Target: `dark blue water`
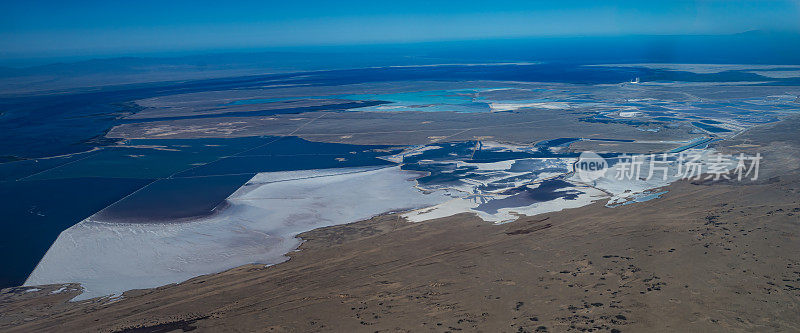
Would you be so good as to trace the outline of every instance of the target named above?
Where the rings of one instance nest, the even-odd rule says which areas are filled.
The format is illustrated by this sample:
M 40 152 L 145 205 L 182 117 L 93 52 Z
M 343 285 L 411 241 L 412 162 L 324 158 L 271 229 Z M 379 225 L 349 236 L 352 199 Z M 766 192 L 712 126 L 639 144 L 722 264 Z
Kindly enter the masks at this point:
M 353 167 L 389 165 L 395 164 L 377 157 L 389 155 L 392 151 L 389 146 L 351 145 L 346 144 L 313 142 L 295 137 L 273 137 L 271 143 L 194 168 L 176 174 L 175 177 L 198 177 L 214 175 L 239 174 L 252 174 L 260 172 L 268 172 Z
M 210 215 L 224 202 L 227 197 L 256 174 L 241 174 L 237 175 L 214 176 L 195 178 L 178 178 L 160 179 L 101 211 L 94 217 L 101 221 L 111 221 L 125 223 L 146 223 L 177 222 L 186 219 Z
M 321 111 L 326 111 L 330 112 L 343 111 L 365 107 L 375 106 L 390 103 L 383 101 L 358 101 L 354 102 L 350 102 L 313 106 L 289 108 L 270 109 L 258 111 L 248 111 L 228 112 L 213 114 L 208 114 L 185 116 L 127 119 L 120 121 L 123 123 L 137 123 L 157 121 L 164 121 L 190 119 L 199 119 L 225 117 L 242 117 L 265 116 L 269 116 L 281 114 L 297 114 L 306 112 Z
M 697 127 L 713 133 L 722 133 L 731 132 L 731 130 L 711 125 L 700 122 L 692 122 L 691 124 Z
M 541 147 L 558 147 L 567 146 L 572 143 L 580 140 L 580 138 L 559 138 L 555 139 L 547 140 L 539 142 L 534 146 Z
M 617 139 L 599 138 L 592 138 L 588 139 L 584 139 L 582 140 L 595 141 L 614 142 L 635 142 L 635 140 L 627 139 Z
M 394 163 L 368 156 L 357 154 L 351 155 L 326 155 L 322 156 L 306 155 L 264 156 L 242 156 L 228 157 L 206 165 L 177 174 L 176 177 L 192 177 L 231 174 L 252 174 L 260 172 L 268 172 L 302 170 L 370 166 L 389 165 Z
M 276 141 L 267 145 L 262 145 L 238 155 L 299 155 L 303 154 L 310 155 L 345 155 L 359 153 L 372 153 L 372 156 L 379 156 L 388 155 L 401 150 L 392 146 L 384 145 L 354 145 L 337 143 L 315 142 L 296 137 L 264 137 L 269 140 Z
M 93 151 L 92 153 L 78 154 L 62 157 L 21 160 L 3 163 L 0 163 L 0 181 L 15 180 L 27 177 L 68 163 L 72 163 L 78 160 L 84 159 L 98 153 Z
M 675 117 L 661 116 L 659 117 L 654 117 L 653 119 L 655 120 L 669 122 L 686 120 L 684 119 Z
M 524 151 L 511 151 L 501 148 L 494 148 L 488 149 L 478 142 L 473 141 L 435 144 L 441 148 L 424 151 L 417 155 L 404 157 L 403 170 L 425 172 L 429 174 L 417 179 L 420 184 L 427 185 L 446 185 L 457 184 L 466 178 L 478 180 L 488 179 L 492 175 L 476 172 L 478 167 L 466 165 L 459 166 L 452 161 L 462 161 L 470 163 L 489 163 L 516 159 L 508 171 L 513 172 L 527 172 L 527 174 L 516 177 L 520 179 L 530 179 L 541 173 L 548 172 L 556 172 L 565 173 L 569 171 L 563 168 L 551 167 L 541 160 L 535 160 L 531 158 L 558 158 L 579 157 L 579 152 L 554 153 L 549 148 L 566 144 L 580 139 L 573 138 L 565 138 L 540 142 L 538 148 Z M 490 183 L 480 189 L 485 190 L 491 190 L 508 187 L 501 184 L 494 184 Z M 600 155 L 609 158 L 617 156 L 615 152 Z M 507 183 L 516 178 L 509 178 L 503 181 Z
M 601 114 L 596 115 L 583 117 L 579 118 L 579 121 L 587 122 L 591 123 L 614 124 L 623 124 L 633 126 L 645 126 L 654 124 L 654 122 L 648 121 L 639 120 L 623 119 L 612 118 Z
M 482 204 L 474 209 L 491 214 L 496 214 L 498 210 L 503 208 L 524 207 L 539 202 L 543 202 L 561 198 L 568 200 L 573 200 L 584 192 L 577 190 L 561 190 L 574 185 L 559 179 L 542 181 L 537 188 L 531 188 L 524 186 L 508 190 L 503 194 L 508 194 L 511 196 L 501 199 L 496 199 Z
M 682 152 L 686 150 L 698 147 L 703 147 L 714 140 L 713 138 L 706 138 L 686 145 L 669 151 L 671 153 L 677 153 Z
M 148 180 L 117 178 L 74 178 L 66 179 L 35 181 L 0 181 L 0 206 L 3 216 L 0 220 L 0 227 L 3 231 L 0 235 L 0 252 L 3 258 L 0 273 L 0 288 L 22 284 L 60 232 L 146 184 Z
M 251 149 L 264 145 L 275 140 L 275 137 L 244 137 L 246 138 L 208 139 L 128 140 L 123 146 L 105 147 L 100 151 L 83 155 L 71 162 L 30 176 L 25 179 L 42 179 L 92 177 L 142 178 L 149 179 L 166 178 L 200 164 L 204 164 Z
M 482 150 L 475 153 L 472 159 L 467 160 L 467 162 L 478 163 L 489 163 L 502 161 L 511 159 L 534 158 L 545 158 L 568 157 L 577 157 L 579 153 L 555 153 L 550 151 L 549 147 L 542 147 L 537 150 L 533 151 L 520 152 L 488 151 Z

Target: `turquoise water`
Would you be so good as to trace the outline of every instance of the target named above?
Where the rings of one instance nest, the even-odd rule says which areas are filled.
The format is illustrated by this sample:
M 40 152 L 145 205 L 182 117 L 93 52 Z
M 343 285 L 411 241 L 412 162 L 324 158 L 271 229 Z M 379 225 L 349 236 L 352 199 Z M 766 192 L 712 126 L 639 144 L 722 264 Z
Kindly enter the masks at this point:
M 631 204 L 644 202 L 660 198 L 662 194 L 668 193 L 668 191 L 654 192 L 647 191 L 640 194 L 634 196 L 628 201 L 618 204 L 608 206 L 612 208 L 616 207 L 623 206 Z
M 375 100 L 391 102 L 387 105 L 381 105 L 359 108 L 359 111 L 419 111 L 432 112 L 449 111 L 465 113 L 480 112 L 490 112 L 488 102 L 476 99 L 475 95 L 479 90 L 465 89 L 467 90 L 457 89 L 453 90 L 441 90 L 378 94 L 355 94 L 277 98 L 267 98 L 240 100 L 228 103 L 225 105 L 239 105 L 260 104 L 303 99 L 343 99 L 356 101 Z
M 477 94 L 486 89 L 455 89 L 451 90 L 439 90 L 376 94 L 353 94 L 318 96 L 310 96 L 279 98 L 265 98 L 241 100 L 231 102 L 224 105 L 238 105 L 261 104 L 304 99 L 343 99 L 357 101 L 384 101 L 390 104 L 361 107 L 358 111 L 378 111 L 389 112 L 406 111 L 470 113 L 491 112 L 490 103 L 507 103 L 518 104 L 555 102 L 551 99 L 543 98 L 531 99 L 497 100 L 478 97 Z
M 342 98 L 357 100 L 373 99 L 378 98 L 382 100 L 390 101 L 395 103 L 416 104 L 459 104 L 472 102 L 476 90 L 436 90 L 432 91 L 407 92 L 388 94 L 364 94 L 342 95 Z

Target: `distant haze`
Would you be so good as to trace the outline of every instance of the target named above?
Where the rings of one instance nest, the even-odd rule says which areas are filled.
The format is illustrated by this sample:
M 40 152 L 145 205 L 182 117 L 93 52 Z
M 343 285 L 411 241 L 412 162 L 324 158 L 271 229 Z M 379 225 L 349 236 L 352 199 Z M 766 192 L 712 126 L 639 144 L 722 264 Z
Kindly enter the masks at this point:
M 316 1 L 156 1 L 146 0 L 125 2 L 105 1 L 45 1 L 34 2 L 8 1 L 0 3 L 0 60 L 79 56 L 112 56 L 158 52 L 241 50 L 293 46 L 341 45 L 557 36 L 702 35 L 723 35 L 755 30 L 800 33 L 800 1 L 738 1 L 734 0 L 668 1 L 468 1 Z

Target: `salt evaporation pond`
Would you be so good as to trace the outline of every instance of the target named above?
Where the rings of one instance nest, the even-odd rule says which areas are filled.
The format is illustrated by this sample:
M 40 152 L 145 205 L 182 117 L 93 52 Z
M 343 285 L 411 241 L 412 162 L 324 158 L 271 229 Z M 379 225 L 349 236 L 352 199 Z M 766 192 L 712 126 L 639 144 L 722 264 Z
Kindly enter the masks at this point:
M 508 146 L 495 143 L 473 142 L 456 142 L 409 148 L 395 154 L 380 157 L 381 164 L 368 166 L 286 171 L 258 171 L 241 186 L 215 206 L 209 201 L 197 202 L 187 200 L 203 210 L 170 212 L 166 206 L 140 216 L 134 213 L 154 202 L 133 195 L 69 228 L 61 234 L 27 280 L 25 285 L 80 282 L 85 289 L 77 300 L 118 293 L 135 288 L 145 288 L 180 282 L 195 276 L 217 272 L 250 263 L 275 264 L 287 259 L 285 254 L 297 248 L 301 241 L 295 235 L 320 227 L 354 222 L 387 212 L 401 212 L 408 220 L 417 222 L 464 213 L 473 213 L 488 222 L 505 223 L 524 215 L 528 216 L 584 206 L 599 200 L 609 199 L 609 205 L 643 201 L 652 189 L 666 186 L 677 178 L 651 180 L 602 178 L 590 184 L 580 181 L 571 171 L 576 158 L 568 154 L 558 154 L 542 147 Z M 392 147 L 351 146 L 310 143 L 291 139 L 296 144 L 324 147 L 329 154 L 321 154 L 322 158 L 363 154 L 371 158 L 394 151 Z M 222 180 L 240 181 L 250 176 L 221 174 L 162 179 L 165 187 L 154 193 L 169 192 L 171 196 L 193 196 L 192 192 L 170 191 L 168 182 L 178 182 L 190 187 L 202 185 L 192 180 L 207 177 L 220 177 L 218 196 L 232 189 Z M 266 146 L 247 149 L 244 153 L 289 153 L 278 145 L 272 150 Z

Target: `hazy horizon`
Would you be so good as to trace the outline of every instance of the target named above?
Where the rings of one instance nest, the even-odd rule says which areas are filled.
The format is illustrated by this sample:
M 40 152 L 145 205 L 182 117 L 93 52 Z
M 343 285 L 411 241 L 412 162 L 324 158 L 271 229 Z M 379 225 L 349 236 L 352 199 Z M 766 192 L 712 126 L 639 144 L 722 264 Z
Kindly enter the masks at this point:
M 0 6 L 4 17 L 0 24 L 0 60 L 106 57 L 115 56 L 255 51 L 267 49 L 306 47 L 387 44 L 550 37 L 614 37 L 638 35 L 727 35 L 757 30 L 800 34 L 800 1 L 657 1 L 645 3 L 630 1 L 495 1 L 489 6 L 477 1 L 466 1 L 455 4 L 441 1 L 414 1 L 397 4 L 356 0 L 334 3 L 306 1 L 288 3 L 240 2 L 234 3 L 202 2 L 169 2 L 141 1 L 123 6 L 97 1 L 82 1 L 78 4 L 49 1 L 42 3 L 5 3 Z
M 46 55 L 12 58 L 0 58 L 0 67 L 10 70 L 20 70 L 53 65 L 71 65 L 89 62 L 123 65 L 128 62 L 170 63 L 174 62 L 204 66 L 220 63 L 237 64 L 254 62 L 259 63 L 280 61 L 285 64 L 307 60 L 336 62 L 347 60 L 357 67 L 369 65 L 360 60 L 387 60 L 396 65 L 444 63 L 485 62 L 545 61 L 590 63 L 607 62 L 644 62 L 785 64 L 795 64 L 800 57 L 800 47 L 790 47 L 800 40 L 800 33 L 792 33 L 756 30 L 742 33 L 718 35 L 633 35 L 611 36 L 562 36 L 465 39 L 433 41 L 369 43 L 294 46 L 190 49 L 175 51 L 145 51 L 121 53 L 115 52 L 51 56 Z M 779 47 L 782 52 L 772 52 Z

